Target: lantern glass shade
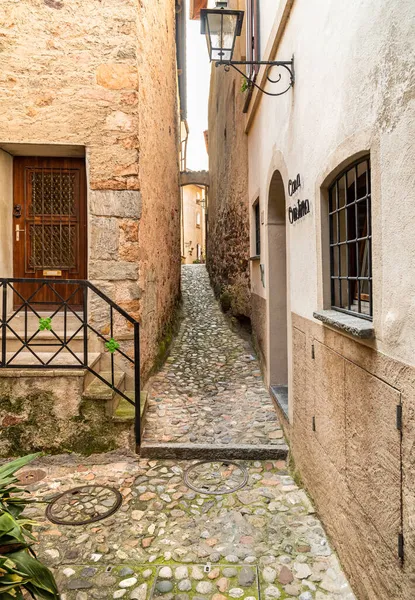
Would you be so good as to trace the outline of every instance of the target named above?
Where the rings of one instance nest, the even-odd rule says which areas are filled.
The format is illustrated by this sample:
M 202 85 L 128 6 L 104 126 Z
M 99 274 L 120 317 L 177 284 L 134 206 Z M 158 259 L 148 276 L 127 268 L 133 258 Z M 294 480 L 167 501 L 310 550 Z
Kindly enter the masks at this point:
M 209 56 L 211 61 L 228 61 L 232 60 L 236 38 L 241 34 L 244 13 L 243 11 L 219 9 L 201 9 L 201 33 L 206 35 Z

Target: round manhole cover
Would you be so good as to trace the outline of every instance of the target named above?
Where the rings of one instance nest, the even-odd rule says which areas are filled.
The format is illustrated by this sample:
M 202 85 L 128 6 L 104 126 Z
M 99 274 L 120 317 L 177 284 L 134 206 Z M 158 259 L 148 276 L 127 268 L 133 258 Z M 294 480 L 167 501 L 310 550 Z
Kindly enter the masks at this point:
M 46 477 L 46 472 L 42 470 L 38 469 L 32 469 L 34 470 L 29 470 L 21 472 L 17 476 L 20 484 L 25 485 L 30 485 L 35 484 L 42 480 Z
M 236 491 L 245 486 L 248 480 L 248 474 L 246 470 L 242 465 L 229 461 L 203 461 L 195 464 L 188 468 L 184 474 L 184 481 L 188 487 L 199 493 L 214 495 L 219 495 L 228 494 Z
M 103 486 L 93 485 L 74 488 L 61 494 L 52 501 L 48 506 L 46 510 L 46 515 L 48 519 L 54 523 L 64 525 L 83 525 L 104 519 L 114 513 L 120 506 L 122 502 L 122 497 L 119 491 L 107 486 Z

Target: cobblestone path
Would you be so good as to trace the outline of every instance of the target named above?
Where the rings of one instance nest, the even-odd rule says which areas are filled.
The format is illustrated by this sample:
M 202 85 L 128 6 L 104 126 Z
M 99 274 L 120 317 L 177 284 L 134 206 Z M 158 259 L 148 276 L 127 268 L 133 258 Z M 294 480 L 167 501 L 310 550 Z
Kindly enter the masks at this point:
M 267 445 L 286 447 L 279 421 L 269 395 L 263 384 L 258 362 L 249 343 L 231 329 L 213 294 L 205 265 L 187 265 L 182 267 L 183 321 L 167 362 L 151 383 L 144 438 L 145 443 L 153 442 L 196 443 L 222 445 Z
M 52 524 L 45 516 L 45 504 L 31 504 L 23 514 L 37 521 L 35 550 L 39 557 L 54 570 L 64 600 L 116 599 L 135 600 L 321 600 L 356 600 L 331 549 L 323 529 L 306 494 L 293 481 L 284 461 L 259 461 L 238 463 L 248 471 L 246 485 L 233 493 L 217 495 L 192 491 L 183 479 L 184 472 L 193 462 L 138 459 L 135 455 L 111 453 L 88 458 L 69 455 L 42 458 L 25 470 L 25 487 L 36 500 L 46 501 L 71 488 L 90 485 L 110 485 L 121 492 L 123 499 L 120 509 L 110 517 L 87 525 L 69 526 Z M 221 475 L 237 478 L 231 465 Z M 27 485 L 31 472 L 39 482 Z

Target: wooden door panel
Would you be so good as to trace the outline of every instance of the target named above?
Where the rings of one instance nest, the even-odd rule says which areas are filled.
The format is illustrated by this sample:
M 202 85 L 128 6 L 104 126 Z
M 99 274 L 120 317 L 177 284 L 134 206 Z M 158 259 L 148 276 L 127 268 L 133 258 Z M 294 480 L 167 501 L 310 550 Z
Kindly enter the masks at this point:
M 14 248 L 14 277 L 21 278 L 86 279 L 86 187 L 85 164 L 83 159 L 56 158 L 16 157 L 14 161 L 14 209 L 13 226 Z M 59 295 L 66 299 L 77 289 L 73 285 L 56 285 L 56 293 L 47 284 L 40 288 L 37 284 L 16 283 L 16 290 L 26 299 L 31 296 L 38 309 L 44 306 L 53 306 L 60 301 Z M 71 299 L 71 306 L 82 306 L 82 294 L 78 291 Z M 22 305 L 22 301 L 18 294 L 14 294 L 14 306 Z

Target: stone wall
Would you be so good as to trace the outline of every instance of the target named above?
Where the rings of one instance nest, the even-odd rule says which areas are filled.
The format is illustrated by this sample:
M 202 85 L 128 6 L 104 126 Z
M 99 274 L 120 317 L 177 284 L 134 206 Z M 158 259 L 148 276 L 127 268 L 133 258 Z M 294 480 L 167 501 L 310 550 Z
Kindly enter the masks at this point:
M 415 369 L 392 359 L 354 340 L 297 315 L 292 314 L 294 427 L 290 427 L 291 448 L 296 466 L 313 498 L 329 534 L 336 542 L 336 548 L 359 600 L 385 599 L 412 599 L 415 582 L 414 485 L 415 480 L 413 399 L 415 394 Z M 398 535 L 402 530 L 404 535 L 405 560 L 402 566 L 398 557 Z M 403 436 L 396 426 L 396 405 L 403 405 Z
M 75 452 L 86 455 L 113 450 L 117 448 L 134 449 L 135 445 L 132 423 L 116 422 L 108 410 L 107 402 L 101 399 L 86 399 L 82 397 L 84 378 L 82 373 L 71 372 L 66 374 L 56 375 L 40 371 L 32 374 L 16 374 L 11 372 L 0 378 L 0 457 L 23 455 L 38 451 L 50 453 Z
M 146 291 L 141 303 L 142 343 L 147 352 L 142 354 L 142 366 L 145 374 L 150 369 L 153 357 L 158 353 L 159 345 L 179 300 L 180 288 L 180 201 L 179 178 L 179 138 L 180 134 L 177 101 L 174 1 L 170 0 L 142 0 L 137 32 L 139 83 L 139 106 L 146 106 L 146 110 L 141 110 L 139 117 L 140 145 L 140 174 L 143 208 L 139 234 L 140 239 L 139 256 L 140 269 L 139 284 Z
M 241 92 L 242 77 L 233 71 L 226 73 L 221 69 L 212 67 L 209 107 L 209 168 L 210 180 L 208 214 L 207 267 L 215 293 L 225 298 L 224 307 L 230 306 L 232 314 L 250 317 L 250 264 L 248 190 L 248 171 L 247 138 L 240 125 L 240 120 L 246 95 Z
M 0 124 L 0 144 L 43 144 L 53 155 L 53 144 L 85 146 L 88 181 L 88 226 L 89 248 L 88 278 L 142 323 L 142 360 L 144 377 L 149 372 L 158 344 L 178 297 L 180 259 L 177 75 L 175 56 L 175 0 L 105 0 L 24 0 L 0 5 L 0 99 L 3 117 Z

